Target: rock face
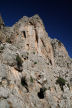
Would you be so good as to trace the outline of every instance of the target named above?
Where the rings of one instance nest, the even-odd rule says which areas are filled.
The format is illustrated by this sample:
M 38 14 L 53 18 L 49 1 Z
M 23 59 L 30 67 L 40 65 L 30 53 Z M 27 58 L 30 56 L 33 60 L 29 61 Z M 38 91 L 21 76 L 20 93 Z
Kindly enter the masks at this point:
M 0 108 L 72 108 L 72 59 L 69 57 L 67 52 L 64 46 L 59 40 L 55 39 L 51 39 L 48 35 L 45 29 L 44 25 L 42 21 L 38 15 L 36 15 L 34 16 L 29 18 L 25 16 L 21 19 L 15 24 L 11 27 L 4 27 L 6 26 L 1 27 L 2 22 L 0 25 Z

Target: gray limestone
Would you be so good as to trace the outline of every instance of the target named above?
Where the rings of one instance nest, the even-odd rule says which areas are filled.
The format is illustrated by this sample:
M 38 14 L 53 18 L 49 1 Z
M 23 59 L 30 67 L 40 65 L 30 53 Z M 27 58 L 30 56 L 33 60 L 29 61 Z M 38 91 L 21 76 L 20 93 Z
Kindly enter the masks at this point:
M 64 46 L 59 40 L 55 39 L 51 39 L 48 35 L 45 29 L 44 25 L 42 21 L 38 15 L 34 15 L 36 16 L 30 17 L 31 18 L 25 16 L 22 18 L 11 27 L 5 27 L 4 25 L 3 29 L 0 29 L 0 108 L 72 108 L 72 59 L 69 57 L 65 47 Z M 63 91 L 60 86 L 60 85 L 56 83 L 56 82 L 59 77 L 63 78 L 65 80 L 65 84 L 63 86 Z M 18 54 L 20 58 L 16 58 Z M 1 22 L 1 16 L 0 18 L 0 22 Z M 3 23 L 3 22 L 1 23 L 2 25 Z M 24 78 L 23 80 L 21 79 Z M 63 83 L 62 81 L 61 84 Z M 40 90 L 41 88 L 41 92 Z

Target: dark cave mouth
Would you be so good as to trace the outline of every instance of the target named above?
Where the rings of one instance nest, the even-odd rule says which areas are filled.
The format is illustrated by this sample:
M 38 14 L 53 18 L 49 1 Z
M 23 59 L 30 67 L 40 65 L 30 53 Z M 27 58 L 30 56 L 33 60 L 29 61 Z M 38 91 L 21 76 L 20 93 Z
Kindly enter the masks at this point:
M 45 98 L 45 94 L 46 88 L 40 88 L 40 90 L 37 95 L 38 95 L 39 99 L 44 99 Z

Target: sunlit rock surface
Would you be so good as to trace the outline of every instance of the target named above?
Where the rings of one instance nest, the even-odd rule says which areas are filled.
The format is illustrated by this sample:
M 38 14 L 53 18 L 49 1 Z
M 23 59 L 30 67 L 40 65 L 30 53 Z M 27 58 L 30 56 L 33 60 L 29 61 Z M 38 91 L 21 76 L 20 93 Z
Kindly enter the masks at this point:
M 25 16 L 22 18 L 15 24 L 11 27 L 5 27 L 3 20 L 0 18 L 0 64 L 0 108 L 72 108 L 72 59 L 69 57 L 67 52 L 64 46 L 59 40 L 55 39 L 51 39 L 48 35 L 45 29 L 44 25 L 42 21 L 38 15 L 33 15 L 35 16 L 31 17 L 30 18 Z

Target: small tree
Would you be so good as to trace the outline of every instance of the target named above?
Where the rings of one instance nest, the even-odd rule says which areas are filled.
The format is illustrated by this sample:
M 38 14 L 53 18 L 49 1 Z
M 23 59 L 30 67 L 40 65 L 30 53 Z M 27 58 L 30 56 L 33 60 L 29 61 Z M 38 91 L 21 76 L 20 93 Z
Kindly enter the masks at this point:
M 56 84 L 59 84 L 61 89 L 62 91 L 63 89 L 64 84 L 65 86 L 66 80 L 60 77 L 58 77 L 57 81 L 56 79 Z
M 34 64 L 37 64 L 37 62 L 34 62 Z
M 9 38 L 7 38 L 6 41 L 7 43 L 11 43 L 11 39 Z
M 18 54 L 16 57 L 17 67 L 15 67 L 17 71 L 18 70 L 20 72 L 24 71 L 23 70 L 22 64 L 23 62 L 20 56 Z
M 33 80 L 32 76 L 30 76 L 30 82 L 33 83 L 33 82 L 34 78 Z
M 17 66 L 20 67 L 21 67 L 23 62 L 20 56 L 18 55 L 16 56 Z

